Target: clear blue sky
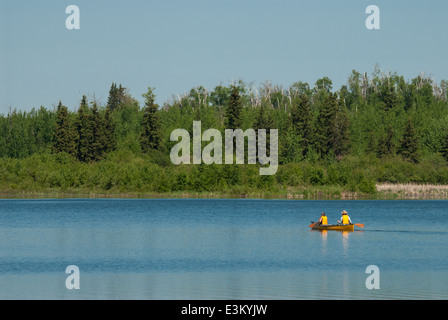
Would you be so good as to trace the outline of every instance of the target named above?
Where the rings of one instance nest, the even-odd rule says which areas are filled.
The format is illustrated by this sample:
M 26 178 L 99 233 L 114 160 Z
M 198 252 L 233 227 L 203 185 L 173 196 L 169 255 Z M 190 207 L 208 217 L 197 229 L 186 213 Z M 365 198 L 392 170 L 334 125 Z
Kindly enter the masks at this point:
M 448 77 L 448 0 L 424 0 L 342 0 L 336 1 L 306 0 L 161 0 L 157 1 L 119 0 L 57 0 L 0 0 L 0 113 L 8 113 L 9 107 L 26 110 L 43 105 L 51 109 L 60 100 L 72 110 L 76 110 L 83 93 L 105 105 L 111 83 L 116 82 L 128 88 L 131 95 L 140 101 L 148 86 L 156 87 L 157 102 L 161 105 L 173 95 L 188 92 L 191 88 L 201 85 L 211 90 L 218 84 L 228 85 L 232 80 L 241 80 L 258 86 L 267 80 L 286 87 L 297 81 L 305 81 L 311 84 L 323 76 L 331 77 L 335 90 L 345 83 L 352 70 L 371 73 L 377 63 L 382 70 L 396 72 L 409 80 L 423 72 L 434 77 L 437 82 Z M 366 7 L 371 4 L 377 5 L 381 11 L 380 30 L 369 30 L 365 27 Z M 65 8 L 73 3 L 80 8 L 80 30 L 67 30 Z

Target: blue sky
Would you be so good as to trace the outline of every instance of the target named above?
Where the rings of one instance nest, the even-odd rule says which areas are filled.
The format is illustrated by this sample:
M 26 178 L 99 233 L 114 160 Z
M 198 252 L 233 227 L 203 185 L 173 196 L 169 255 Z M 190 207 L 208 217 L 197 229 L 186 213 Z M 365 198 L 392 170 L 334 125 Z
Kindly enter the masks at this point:
M 0 0 L 0 113 L 7 113 L 10 107 L 22 110 L 43 106 L 52 109 L 60 100 L 72 110 L 76 110 L 83 93 L 105 105 L 111 82 L 122 83 L 138 101 L 148 86 L 154 87 L 160 106 L 174 95 L 186 93 L 192 88 L 201 85 L 210 90 L 220 84 L 228 85 L 232 80 L 242 80 L 257 86 L 267 81 L 287 87 L 297 81 L 305 81 L 311 84 L 323 76 L 331 77 L 335 90 L 345 83 L 352 70 L 371 73 L 377 63 L 382 70 L 396 72 L 409 80 L 423 72 L 434 77 L 437 82 L 448 77 L 448 18 L 448 0 L 425 1 L 421 0 L 345 0 L 333 1 L 311 0 L 184 0 L 145 1 L 131 0 L 90 0 L 54 1 Z M 380 30 L 369 30 L 365 27 L 366 7 L 373 4 L 380 8 Z M 73 4 L 80 8 L 80 30 L 67 30 L 65 8 Z

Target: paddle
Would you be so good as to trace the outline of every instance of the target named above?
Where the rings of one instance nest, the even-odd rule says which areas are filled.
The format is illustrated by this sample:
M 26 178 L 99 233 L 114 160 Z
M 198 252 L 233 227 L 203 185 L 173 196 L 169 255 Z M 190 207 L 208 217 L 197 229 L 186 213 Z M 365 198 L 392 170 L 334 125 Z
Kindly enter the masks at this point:
M 316 222 L 310 221 L 313 223 L 308 226 L 311 228 L 318 223 Z
M 356 223 L 354 225 L 359 227 L 364 228 L 364 224 Z

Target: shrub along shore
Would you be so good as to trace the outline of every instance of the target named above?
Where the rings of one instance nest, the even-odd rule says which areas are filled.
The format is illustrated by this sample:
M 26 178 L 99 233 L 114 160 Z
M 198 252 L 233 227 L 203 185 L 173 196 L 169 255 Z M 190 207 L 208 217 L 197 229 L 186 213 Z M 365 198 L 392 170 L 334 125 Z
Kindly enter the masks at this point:
M 212 91 L 200 86 L 159 106 L 156 102 L 156 89 L 149 87 L 143 95 L 144 105 L 131 96 L 125 87 L 112 83 L 106 103 L 82 95 L 79 105 L 67 107 L 61 101 L 52 110 L 42 107 L 26 112 L 14 109 L 0 116 L 0 194 L 5 197 L 164 197 L 326 199 L 446 199 L 448 180 L 448 80 L 438 83 L 422 74 L 409 81 L 396 74 L 375 69 L 371 76 L 353 70 L 344 86 L 335 91 L 329 77 L 318 79 L 313 86 L 300 80 L 287 87 L 265 83 L 258 88 L 239 80 L 227 86 L 218 85 Z M 171 140 L 172 131 L 183 128 L 191 135 L 194 121 L 201 121 L 201 133 L 212 128 L 224 137 L 225 129 L 278 130 L 278 170 L 272 175 L 259 175 L 260 164 L 173 164 L 169 153 L 179 142 Z M 203 141 L 201 148 L 208 147 L 210 142 Z M 247 142 L 244 149 L 248 152 Z
M 154 157 L 142 154 L 138 157 L 131 153 L 119 151 L 112 153 L 100 162 L 83 163 L 64 153 L 55 154 L 49 153 L 39 154 L 23 159 L 0 159 L 0 198 L 7 198 L 134 198 L 237 198 L 296 199 L 448 199 L 448 186 L 442 183 L 448 179 L 448 168 L 436 164 L 444 160 L 437 157 L 426 159 L 417 164 L 413 164 L 396 157 L 388 159 L 377 160 L 348 157 L 338 162 L 330 164 L 301 163 L 280 165 L 277 174 L 270 176 L 259 175 L 258 165 L 204 165 L 173 165 L 161 153 Z

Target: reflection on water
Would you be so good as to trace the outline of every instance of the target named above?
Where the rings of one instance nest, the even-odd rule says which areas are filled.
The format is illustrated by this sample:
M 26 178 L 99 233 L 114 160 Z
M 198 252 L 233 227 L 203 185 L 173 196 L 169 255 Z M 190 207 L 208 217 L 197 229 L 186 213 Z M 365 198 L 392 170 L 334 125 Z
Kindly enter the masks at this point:
M 82 275 L 81 290 L 67 290 L 63 284 L 65 277 L 51 273 L 38 276 L 30 275 L 18 275 L 0 276 L 0 285 L 7 286 L 8 291 L 0 290 L 0 299 L 10 299 L 16 297 L 24 299 L 171 299 L 251 299 L 255 300 L 264 299 L 447 299 L 448 271 L 437 275 L 420 272 L 393 272 L 381 271 L 381 290 L 369 290 L 365 288 L 366 273 L 360 272 L 331 270 L 318 272 L 310 271 L 302 272 L 298 271 L 268 272 L 195 272 L 173 273 L 107 273 Z
M 342 243 L 343 253 L 346 254 L 348 253 L 349 237 L 350 233 L 354 232 L 352 231 L 344 231 L 334 230 L 330 231 L 326 230 L 311 230 L 311 232 L 316 232 L 320 234 L 322 239 L 322 253 L 325 254 L 327 253 L 328 232 L 332 233 L 332 232 L 341 234 Z
M 348 242 L 349 232 L 347 231 L 342 231 L 342 240 L 343 250 L 344 254 L 347 254 L 348 252 Z
M 447 202 L 394 201 L 390 202 L 348 201 L 184 200 L 89 200 L 18 200 L 0 201 L 0 299 L 448 299 L 448 250 L 446 250 L 448 222 L 433 223 L 447 207 Z M 364 231 L 310 231 L 308 224 L 315 212 L 340 212 L 340 207 L 348 208 L 352 218 L 365 223 Z M 79 266 L 81 274 L 81 290 L 71 292 L 65 288 L 65 267 L 72 264 Z M 381 272 L 381 290 L 368 290 L 365 285 L 367 275 L 365 271 L 368 265 L 377 265 Z M 422 223 L 421 211 L 427 215 Z

